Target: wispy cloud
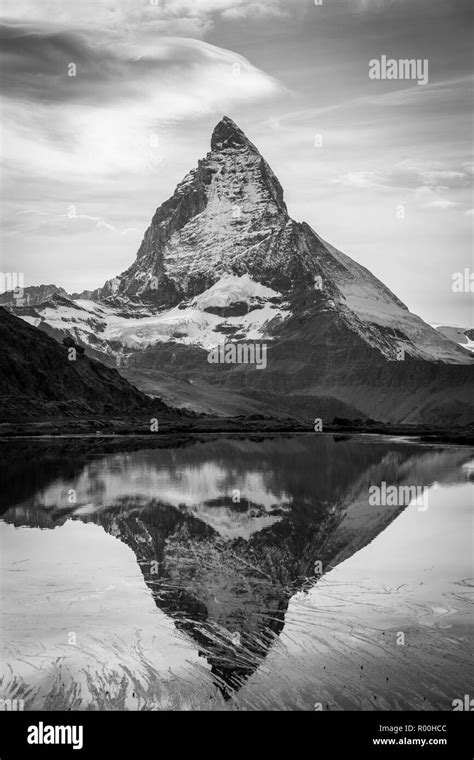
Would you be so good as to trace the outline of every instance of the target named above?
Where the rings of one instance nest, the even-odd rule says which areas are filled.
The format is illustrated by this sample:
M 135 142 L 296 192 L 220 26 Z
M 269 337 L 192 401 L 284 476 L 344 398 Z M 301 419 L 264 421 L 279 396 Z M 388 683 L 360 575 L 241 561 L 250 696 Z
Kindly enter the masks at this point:
M 2 16 L 12 22 L 27 24 L 47 21 L 48 25 L 61 29 L 88 31 L 94 35 L 100 30 L 102 38 L 120 40 L 120 44 L 139 45 L 153 40 L 156 35 L 185 35 L 200 37 L 209 32 L 217 19 L 263 19 L 270 17 L 284 17 L 288 13 L 287 4 L 280 0 L 148 0 L 141 2 L 134 0 L 85 0 L 79 2 L 65 2 L 61 0 L 43 0 L 39 3 L 35 0 L 2 0 Z
M 16 166 L 26 163 L 33 172 L 47 171 L 50 176 L 89 175 L 129 171 L 143 173 L 152 160 L 158 165 L 167 149 L 159 129 L 170 121 L 202 116 L 218 109 L 229 112 L 238 105 L 262 100 L 281 91 L 281 87 L 275 79 L 254 66 L 243 56 L 199 40 L 183 38 L 157 38 L 152 54 L 133 59 L 122 48 L 122 56 L 96 45 L 92 46 L 79 37 L 61 34 L 47 35 L 42 34 L 13 36 L 10 29 L 3 38 L 7 41 L 5 53 L 7 77 L 4 82 L 4 141 L 7 160 Z M 68 76 L 68 65 L 72 61 L 77 66 L 76 76 Z
M 141 233 L 138 229 L 129 227 L 119 228 L 102 217 L 78 213 L 74 204 L 70 204 L 66 213 L 54 213 L 33 209 L 26 209 L 18 211 L 5 222 L 3 232 L 5 236 L 22 234 L 23 235 L 39 235 L 43 234 L 54 235 L 67 233 L 72 235 L 90 233 L 93 228 L 110 232 L 123 236 L 132 233 Z
M 334 183 L 356 188 L 368 188 L 372 189 L 395 188 L 401 190 L 412 190 L 418 193 L 422 189 L 430 193 L 435 190 L 440 192 L 458 188 L 469 188 L 471 184 L 471 178 L 468 172 L 459 167 L 453 168 L 446 168 L 439 162 L 406 159 L 384 170 L 376 171 L 361 170 L 347 173 L 334 180 Z
M 445 210 L 461 205 L 457 202 L 447 200 L 439 199 L 430 202 L 426 204 L 424 204 L 423 208 L 431 208 Z

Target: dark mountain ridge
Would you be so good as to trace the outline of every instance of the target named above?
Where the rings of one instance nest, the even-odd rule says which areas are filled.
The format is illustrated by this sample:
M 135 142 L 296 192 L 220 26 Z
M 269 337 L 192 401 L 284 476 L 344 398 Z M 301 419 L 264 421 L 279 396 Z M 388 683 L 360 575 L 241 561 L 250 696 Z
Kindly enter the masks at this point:
M 88 414 L 119 414 L 157 410 L 169 412 L 168 408 L 158 400 L 154 402 L 134 387 L 115 370 L 91 359 L 78 349 L 75 360 L 70 360 L 68 349 L 49 336 L 0 307 L 0 342 L 2 349 L 0 356 L 0 411 L 2 417 L 63 416 L 78 416 Z

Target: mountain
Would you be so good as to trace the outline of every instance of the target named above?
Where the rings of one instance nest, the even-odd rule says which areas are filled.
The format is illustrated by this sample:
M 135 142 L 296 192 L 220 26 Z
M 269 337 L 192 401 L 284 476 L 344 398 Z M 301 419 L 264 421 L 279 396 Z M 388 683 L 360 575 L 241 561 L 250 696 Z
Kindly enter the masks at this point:
M 106 321 L 104 317 L 111 312 L 92 302 L 93 310 L 82 308 L 80 300 L 75 301 L 70 297 L 66 297 L 55 291 L 50 297 L 38 304 L 27 306 L 18 306 L 10 309 L 16 316 L 61 342 L 68 336 L 74 339 L 78 344 L 87 349 L 87 354 L 92 358 L 98 358 L 108 366 L 118 367 L 120 354 L 120 345 L 102 336 L 106 329 Z
M 2 349 L 0 356 L 0 411 L 3 417 L 34 417 L 44 415 L 53 416 L 89 414 L 123 414 L 150 410 L 151 400 L 127 382 L 117 371 L 89 358 L 78 350 L 75 359 L 70 361 L 68 349 L 50 337 L 0 307 L 0 338 Z M 157 399 L 153 404 L 153 409 L 165 408 Z
M 120 372 L 146 391 L 158 394 L 175 392 L 175 403 L 203 409 L 215 390 L 216 404 L 213 410 L 219 413 L 228 396 L 245 410 L 247 401 L 306 419 L 342 417 L 371 417 L 385 421 L 437 424 L 463 424 L 474 420 L 472 396 L 473 356 L 415 315 L 369 271 L 323 240 L 309 225 L 290 219 L 279 181 L 257 149 L 231 119 L 225 116 L 213 130 L 210 152 L 181 180 L 172 196 L 157 208 L 133 263 L 125 272 L 110 280 L 90 298 L 72 301 L 35 306 L 36 314 L 15 312 L 44 329 L 67 332 L 93 352 L 120 367 Z M 266 348 L 265 367 L 249 362 L 209 363 L 209 352 L 220 344 Z
M 432 325 L 435 329 L 449 339 L 460 345 L 464 348 L 474 353 L 474 329 L 467 329 L 460 327 L 441 325 Z
M 0 306 L 7 308 L 26 308 L 44 304 L 56 295 L 73 300 L 82 298 L 85 299 L 93 299 L 99 295 L 99 290 L 86 290 L 79 293 L 68 294 L 64 288 L 52 284 L 50 285 L 28 286 L 22 288 L 21 293 L 11 290 L 0 294 Z
M 284 323 L 293 314 L 289 298 L 311 294 L 311 306 L 316 303 L 319 313 L 330 313 L 389 359 L 396 358 L 397 349 L 403 348 L 413 357 L 463 363 L 469 360 L 420 319 L 409 312 L 405 305 L 368 271 L 325 242 L 305 223 L 300 224 L 289 218 L 280 183 L 257 149 L 231 119 L 224 117 L 214 130 L 211 140 L 211 151 L 178 185 L 173 196 L 158 208 L 139 248 L 135 262 L 123 274 L 105 284 L 101 297 L 138 296 L 159 306 L 171 307 L 190 299 L 192 307 L 220 316 L 245 315 L 259 306 L 273 308 L 276 314 L 266 315 Z M 315 293 L 315 281 L 322 287 Z
M 43 303 L 56 293 L 66 297 L 68 294 L 64 289 L 52 284 L 50 285 L 28 286 L 23 288 L 21 294 L 13 291 L 8 291 L 0 294 L 0 305 L 6 307 L 21 307 L 32 306 Z

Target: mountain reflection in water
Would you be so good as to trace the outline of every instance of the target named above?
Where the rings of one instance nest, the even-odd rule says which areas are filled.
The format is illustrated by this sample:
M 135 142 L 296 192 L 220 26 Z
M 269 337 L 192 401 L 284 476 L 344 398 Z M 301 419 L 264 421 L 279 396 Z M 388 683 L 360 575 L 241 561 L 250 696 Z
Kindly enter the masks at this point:
M 308 599 L 334 575 L 334 568 L 376 539 L 409 505 L 369 506 L 369 486 L 381 484 L 416 486 L 466 495 L 472 454 L 465 449 L 422 446 L 369 437 L 337 441 L 329 436 L 302 435 L 291 438 L 210 441 L 177 448 L 87 454 L 83 444 L 73 447 L 19 443 L 0 450 L 4 508 L 0 530 L 7 565 L 2 571 L 6 601 L 3 612 L 6 664 L 13 672 L 13 680 L 5 674 L 3 684 L 7 691 L 20 683 L 27 708 L 67 706 L 120 708 L 202 706 L 205 698 L 222 705 L 250 689 L 249 680 L 265 679 L 265 659 L 294 626 L 301 594 Z M 111 536 L 130 548 L 155 603 L 167 636 L 146 650 L 151 667 L 164 657 L 146 691 L 137 675 L 143 663 L 118 657 L 119 685 L 103 687 L 116 701 L 109 704 L 89 675 L 83 683 L 84 664 L 64 651 L 66 633 L 58 620 L 66 615 L 68 633 L 82 630 L 86 617 L 94 630 L 94 656 L 102 666 L 110 649 L 109 635 L 119 639 L 119 650 L 142 629 L 150 637 L 153 625 L 142 609 L 134 620 L 134 594 L 144 596 L 136 577 L 129 583 L 130 564 L 120 579 L 120 559 L 108 586 L 104 586 L 107 569 L 95 581 L 102 605 L 113 597 L 121 623 L 114 628 L 117 613 L 98 608 L 104 619 L 94 623 L 95 596 L 84 586 L 83 573 L 98 558 L 106 566 Z M 311 709 L 324 664 L 314 674 L 314 689 L 303 676 L 294 688 L 300 695 L 283 698 L 273 707 Z M 69 692 L 55 686 L 55 700 L 39 673 L 58 657 L 68 669 Z M 326 625 L 323 597 L 316 599 L 323 609 L 319 621 L 317 608 L 303 614 L 302 633 L 310 650 Z M 160 695 L 160 679 L 169 680 L 166 665 L 198 701 L 190 704 L 182 694 L 173 701 Z M 414 532 L 419 531 L 420 557 L 429 518 L 412 506 Z M 343 597 L 332 619 L 335 635 L 344 629 L 349 598 Z M 259 686 L 242 706 L 268 706 Z M 452 583 L 464 582 L 468 575 L 454 560 Z M 447 518 L 440 506 L 435 528 L 438 534 Z M 352 701 L 334 700 L 338 707 L 360 705 L 360 694 Z M 37 614 L 39 625 L 28 634 L 25 622 Z M 381 577 L 392 556 L 379 556 Z M 378 570 L 368 580 L 372 592 L 377 583 Z M 290 600 L 297 611 L 286 621 Z M 81 581 L 74 567 L 83 561 Z M 402 539 L 394 551 L 405 555 Z M 120 582 L 128 586 L 126 592 L 117 592 Z M 81 558 L 78 547 L 90 547 Z M 58 625 L 63 639 L 54 638 Z M 78 521 L 88 532 L 78 532 Z M 41 544 L 47 531 L 50 541 Z M 28 660 L 30 670 L 19 663 Z M 133 683 L 133 698 L 127 692 Z

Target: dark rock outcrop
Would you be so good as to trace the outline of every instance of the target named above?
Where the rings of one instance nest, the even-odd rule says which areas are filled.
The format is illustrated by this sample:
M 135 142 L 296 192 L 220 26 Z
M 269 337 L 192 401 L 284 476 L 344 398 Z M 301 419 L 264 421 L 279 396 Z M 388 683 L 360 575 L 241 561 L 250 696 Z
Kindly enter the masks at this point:
M 152 409 L 152 401 L 128 382 L 117 371 L 89 358 L 79 351 L 75 352 L 75 359 L 70 359 L 72 347 L 63 346 L 46 334 L 6 311 L 0 307 L 0 412 L 3 418 L 45 416 L 79 416 L 83 414 L 128 414 Z M 166 407 L 157 401 L 153 403 L 153 410 Z

